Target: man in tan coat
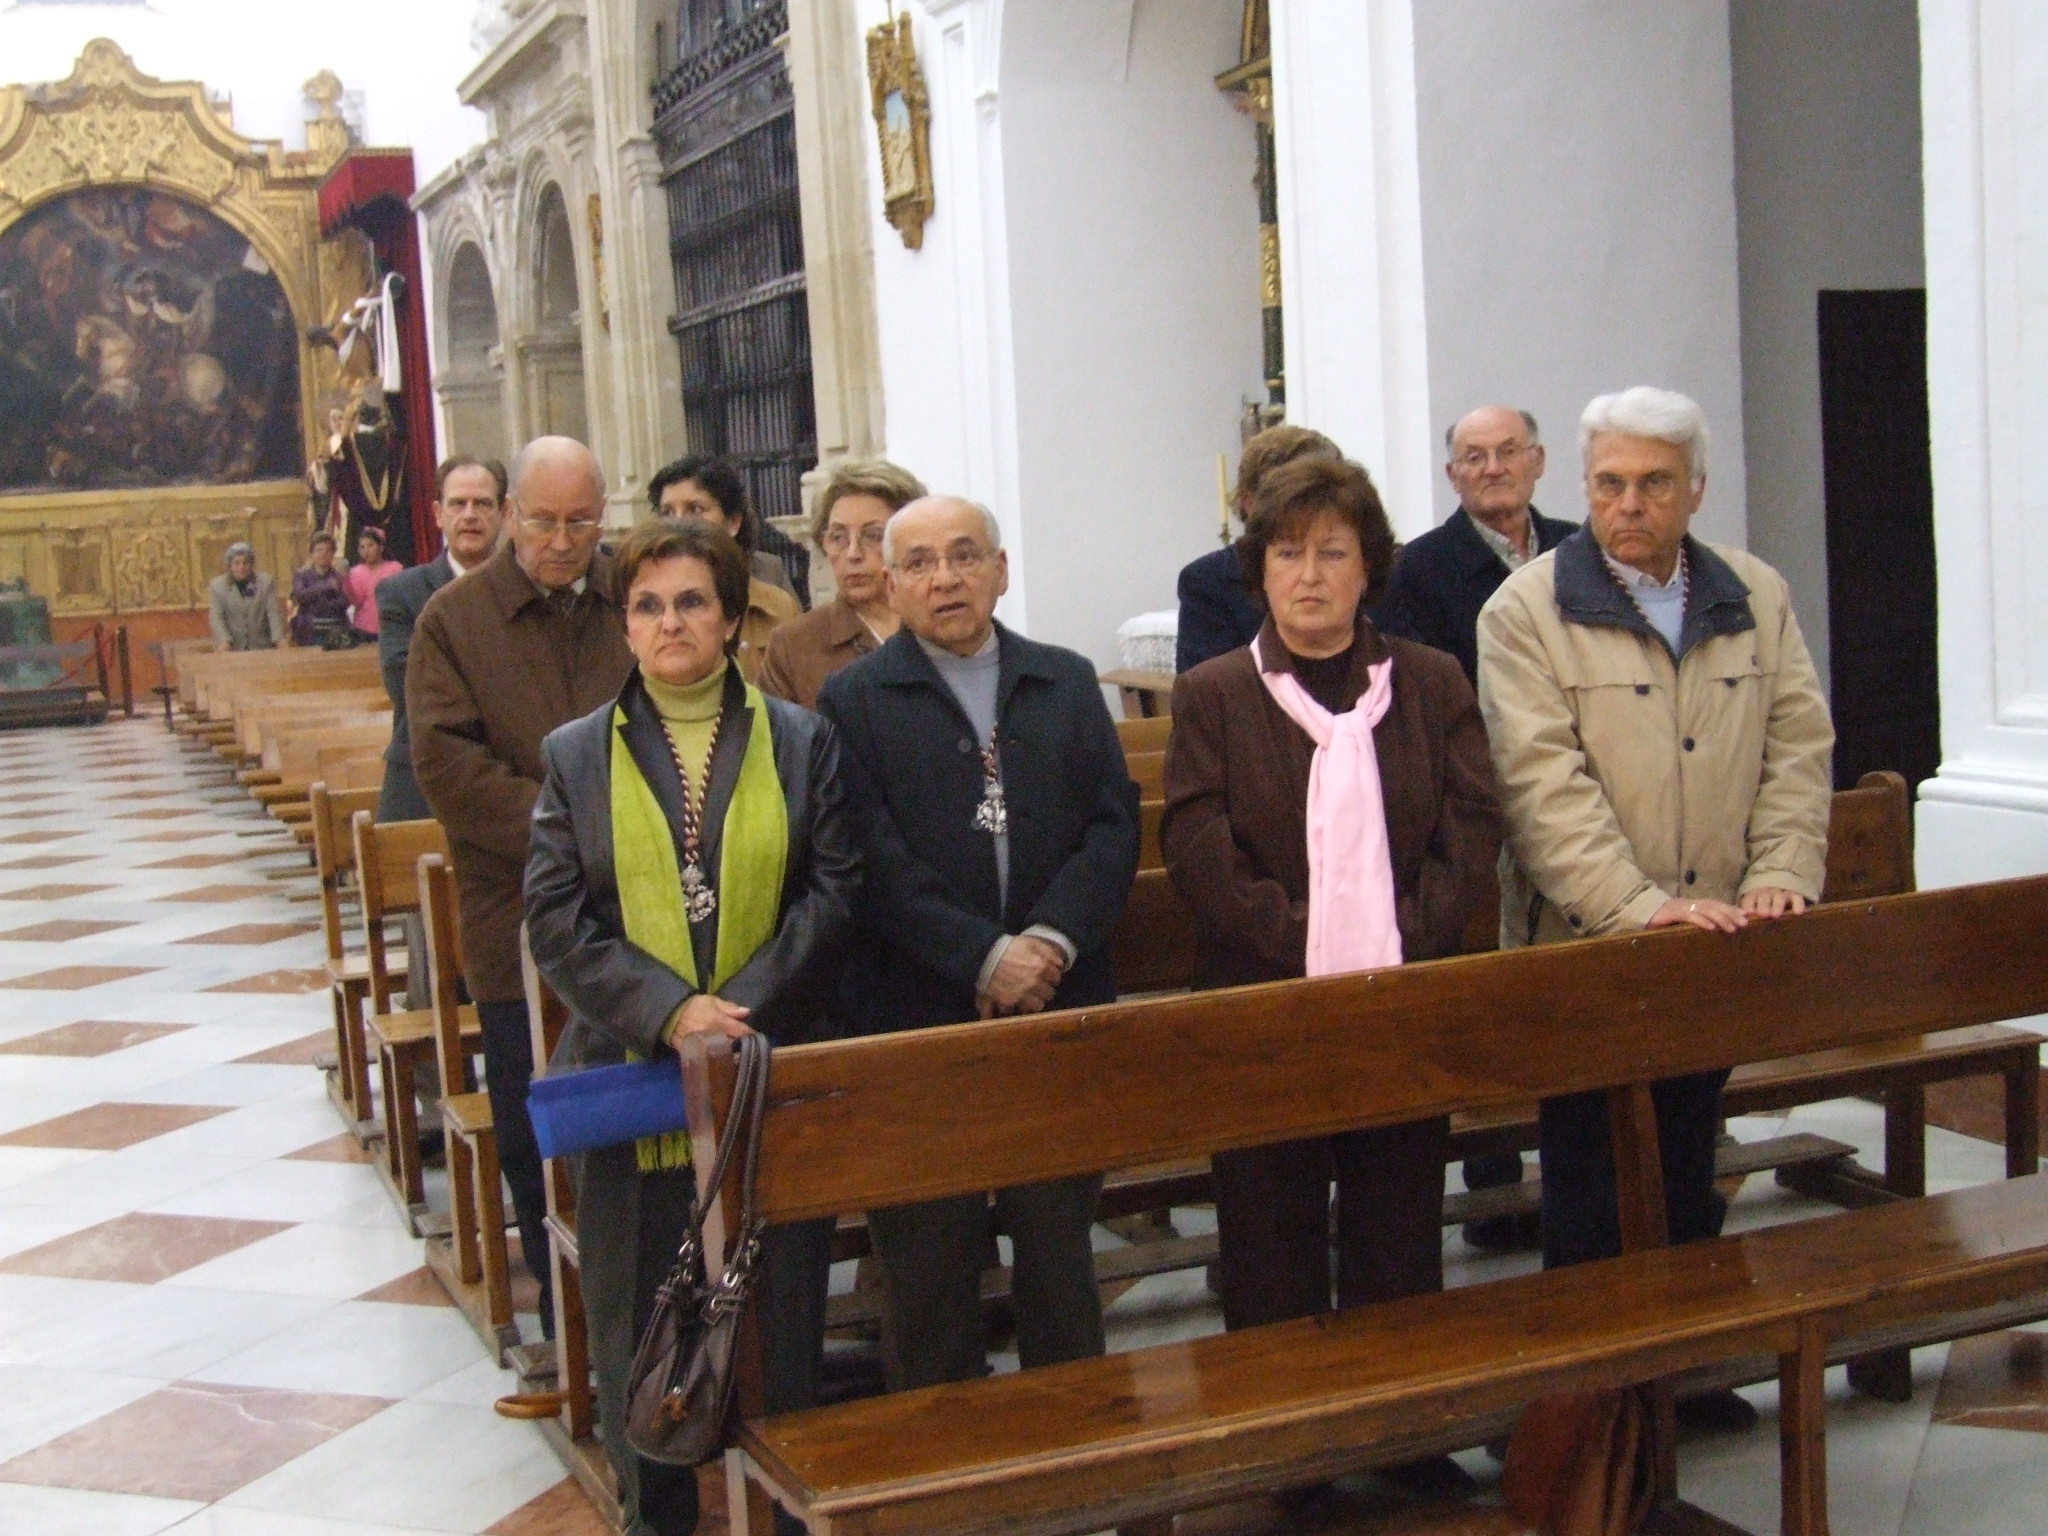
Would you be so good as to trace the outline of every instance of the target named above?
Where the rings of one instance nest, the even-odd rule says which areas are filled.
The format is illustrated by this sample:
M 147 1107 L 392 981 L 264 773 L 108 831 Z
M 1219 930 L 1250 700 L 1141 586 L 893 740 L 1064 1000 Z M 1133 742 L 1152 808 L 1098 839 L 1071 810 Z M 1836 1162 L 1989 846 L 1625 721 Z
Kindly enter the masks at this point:
M 1682 395 L 1641 387 L 1591 401 L 1579 429 L 1590 518 L 1586 527 L 1509 578 L 1480 613 L 1478 686 L 1507 825 L 1501 940 L 1508 947 L 1690 923 L 1717 932 L 1800 913 L 1822 890 L 1833 728 L 1782 577 L 1755 557 L 1689 536 L 1706 484 L 1706 424 L 1699 406 Z M 1541 1107 L 1544 1261 L 1554 1267 L 1620 1252 L 1604 1097 L 1593 1093 L 1545 1101 Z M 1725 1207 L 1711 1187 L 1723 1071 L 1664 1081 L 1655 1087 L 1672 1242 L 1715 1236 Z
M 450 841 L 458 890 L 466 980 L 482 1024 L 486 1070 L 500 1161 L 512 1190 L 525 1261 L 541 1285 L 543 1332 L 552 1333 L 543 1173 L 525 1102 L 533 1064 L 518 939 L 532 814 L 543 775 L 540 747 L 546 734 L 615 698 L 633 668 L 608 557 L 597 549 L 606 497 L 603 474 L 590 450 L 572 439 L 546 436 L 528 445 L 514 465 L 505 506 L 511 537 L 467 578 L 439 589 L 421 611 L 407 664 L 405 689 L 416 778 Z

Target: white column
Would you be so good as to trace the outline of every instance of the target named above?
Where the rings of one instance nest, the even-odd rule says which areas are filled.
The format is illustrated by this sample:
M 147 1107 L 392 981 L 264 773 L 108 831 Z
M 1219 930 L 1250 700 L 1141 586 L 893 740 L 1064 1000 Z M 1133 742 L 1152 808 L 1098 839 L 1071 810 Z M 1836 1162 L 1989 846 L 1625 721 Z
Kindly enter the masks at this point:
M 1431 438 L 1416 115 L 1413 20 L 1409 0 L 1272 0 L 1271 17 L 1288 420 L 1324 431 L 1372 472 L 1401 536 L 1410 538 L 1429 527 L 1437 464 Z
M 1916 857 L 1922 884 L 1941 885 L 2048 871 L 2048 542 L 2048 488 L 2038 471 L 2040 423 L 2048 417 L 2048 268 L 2041 259 L 2048 228 L 2048 18 L 2033 0 L 1951 0 L 1920 8 L 1930 409 L 1935 497 L 1943 763 L 1920 790 Z

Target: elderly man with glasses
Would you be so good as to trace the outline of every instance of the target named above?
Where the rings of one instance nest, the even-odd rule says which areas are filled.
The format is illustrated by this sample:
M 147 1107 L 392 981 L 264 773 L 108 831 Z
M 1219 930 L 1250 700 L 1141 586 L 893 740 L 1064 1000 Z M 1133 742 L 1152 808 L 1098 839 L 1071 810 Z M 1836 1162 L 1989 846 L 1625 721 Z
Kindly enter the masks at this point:
M 540 747 L 547 734 L 617 696 L 634 667 L 608 557 L 598 547 L 606 495 L 603 473 L 587 446 L 566 437 L 542 437 L 529 444 L 514 463 L 505 504 L 511 537 L 463 579 L 440 588 L 421 610 L 407 661 L 405 691 L 415 774 L 429 806 L 448 834 L 458 889 L 465 979 L 479 1014 L 499 1159 L 512 1191 L 525 1262 L 541 1286 L 542 1331 L 553 1334 L 542 1166 L 525 1102 L 533 1064 L 518 942 L 532 817 L 544 775 Z
M 868 870 L 846 1027 L 862 1035 L 1107 1002 L 1116 996 L 1109 944 L 1136 872 L 1139 842 L 1137 793 L 1090 662 L 1076 653 L 1028 640 L 993 619 L 1009 575 L 996 520 L 982 507 L 952 497 L 913 500 L 887 521 L 883 550 L 890 601 L 903 626 L 875 651 L 825 683 L 819 709 L 841 732 L 843 767 Z M 923 1386 L 987 1373 L 978 1294 L 988 1235 L 987 1198 L 976 1195 L 869 1212 L 870 1234 L 884 1270 L 893 1388 Z M 1089 1236 L 1101 1180 L 1083 1177 L 995 1192 L 998 1221 L 1013 1241 L 1018 1353 L 1026 1368 L 1101 1353 L 1104 1339 Z

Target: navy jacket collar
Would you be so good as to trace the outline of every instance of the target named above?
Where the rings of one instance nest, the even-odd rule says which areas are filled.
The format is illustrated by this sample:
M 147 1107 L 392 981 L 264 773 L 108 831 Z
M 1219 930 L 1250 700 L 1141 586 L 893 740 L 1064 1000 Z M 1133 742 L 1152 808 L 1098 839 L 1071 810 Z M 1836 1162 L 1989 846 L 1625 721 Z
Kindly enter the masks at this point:
M 1589 529 L 1581 528 L 1556 548 L 1554 590 L 1561 618 L 1566 622 L 1622 629 L 1671 649 L 1616 580 Z M 1755 629 L 1748 587 L 1726 562 L 1689 534 L 1683 541 L 1689 579 L 1686 612 L 1674 661 L 1680 661 L 1697 644 L 1709 638 Z

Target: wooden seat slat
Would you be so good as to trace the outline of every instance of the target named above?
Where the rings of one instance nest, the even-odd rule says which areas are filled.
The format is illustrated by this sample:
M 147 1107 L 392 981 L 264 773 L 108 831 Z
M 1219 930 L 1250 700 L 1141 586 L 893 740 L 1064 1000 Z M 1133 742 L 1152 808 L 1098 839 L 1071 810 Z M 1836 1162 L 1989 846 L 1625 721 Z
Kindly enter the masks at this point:
M 1086 1531 L 1142 1511 L 1148 1483 L 1168 1508 L 1222 1492 L 1262 1461 L 1313 1459 L 1313 1448 L 1399 1442 L 1403 1429 L 1514 1405 L 1561 1382 L 1614 1385 L 1707 1363 L 1734 1350 L 1787 1353 L 1799 1320 L 1829 1314 L 1862 1327 L 1985 1287 L 2038 1293 L 2039 1313 L 2048 1316 L 2048 1174 L 1830 1218 L 1822 1246 L 1803 1223 L 1300 1321 L 748 1423 L 741 1442 L 773 1486 L 809 1490 L 807 1509 L 861 1531 L 975 1530 L 982 1521 L 1010 1532 Z M 1602 1361 L 1623 1368 L 1603 1380 Z
M 1420 1113 L 1476 1110 L 1894 1036 L 2025 1016 L 2048 990 L 2048 876 L 1817 909 L 1794 922 L 1754 925 L 1736 936 L 1667 931 L 1009 1020 L 799 1047 L 779 1054 L 760 1170 L 760 1211 L 773 1223 L 1412 1119 Z M 1685 997 L 1685 1030 L 1659 1029 L 1640 999 Z M 1858 1002 L 1866 994 L 1887 1000 L 1881 1012 Z M 928 1155 L 941 1136 L 948 1156 Z M 1725 985 L 1736 966 L 1746 984 Z

